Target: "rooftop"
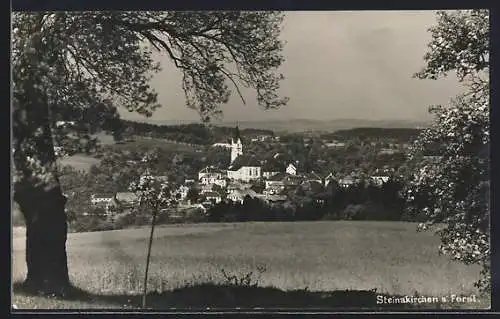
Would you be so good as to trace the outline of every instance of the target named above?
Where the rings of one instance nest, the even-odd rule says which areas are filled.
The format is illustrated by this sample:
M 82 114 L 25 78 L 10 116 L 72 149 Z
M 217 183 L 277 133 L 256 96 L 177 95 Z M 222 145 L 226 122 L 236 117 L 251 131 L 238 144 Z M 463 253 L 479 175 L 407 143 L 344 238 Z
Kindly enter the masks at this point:
M 268 179 L 270 181 L 282 181 L 286 176 L 286 174 L 284 173 L 278 173 L 278 174 L 273 176 Z
M 204 192 L 205 197 L 220 197 L 220 194 L 216 192 L 210 191 L 205 193 Z
M 116 194 L 116 199 L 120 201 L 120 200 L 127 201 L 133 201 L 138 200 L 138 196 L 135 193 L 131 192 L 119 192 L 117 193 Z
M 255 156 L 243 155 L 239 155 L 234 161 L 231 165 L 230 164 L 229 170 L 233 171 L 237 171 L 238 170 L 242 167 L 259 167 L 261 166 L 259 161 L 257 160 Z
M 110 198 L 114 197 L 115 194 L 111 193 L 100 193 L 96 194 L 92 194 L 91 197 L 94 198 Z

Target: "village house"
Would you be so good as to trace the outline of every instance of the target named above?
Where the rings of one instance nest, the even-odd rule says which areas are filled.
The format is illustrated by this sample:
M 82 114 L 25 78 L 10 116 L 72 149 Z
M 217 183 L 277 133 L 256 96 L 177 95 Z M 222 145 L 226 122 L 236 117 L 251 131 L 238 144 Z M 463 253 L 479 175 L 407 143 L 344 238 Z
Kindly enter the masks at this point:
M 138 199 L 137 195 L 131 192 L 118 192 L 114 194 L 110 193 L 106 194 L 92 194 L 90 200 L 92 205 L 96 207 L 102 207 L 105 211 L 105 216 L 109 219 L 107 220 L 113 221 L 116 214 L 119 210 L 129 210 L 138 204 L 139 199 Z M 84 215 L 88 215 L 88 213 L 84 213 Z
M 222 200 L 222 198 L 220 194 L 216 192 L 210 191 L 212 192 L 207 192 L 203 194 L 207 201 L 213 202 L 216 203 L 216 204 L 221 202 Z
M 269 194 L 278 194 L 282 192 L 284 190 L 285 186 L 285 177 L 283 173 L 274 176 L 265 181 L 265 189 L 262 193 Z
M 278 162 L 279 161 L 272 160 L 270 161 L 265 161 L 262 167 L 262 177 L 265 178 L 269 178 L 278 175 L 284 168 L 285 167 Z
M 73 121 L 57 121 L 55 126 L 58 128 L 65 127 L 70 127 L 75 126 L 75 122 Z
M 297 187 L 303 181 L 303 177 L 296 175 L 285 174 L 283 181 L 284 181 L 285 187 L 286 188 L 290 189 L 291 188 Z
M 218 147 L 230 149 L 231 147 L 231 143 L 215 143 L 211 145 L 213 146 L 211 147 Z
M 380 155 L 392 155 L 396 153 L 396 150 L 389 148 L 383 148 L 377 153 Z
M 338 181 L 340 186 L 346 188 L 351 186 L 355 184 L 355 182 L 356 182 L 354 178 L 348 176 L 348 177 L 343 178 Z
M 336 148 L 345 147 L 346 144 L 344 142 L 340 142 L 334 141 L 332 142 L 326 142 L 324 145 L 328 148 Z
M 213 189 L 213 184 L 201 184 L 200 187 L 200 194 L 204 194 L 208 192 L 211 192 Z
M 114 201 L 115 194 L 109 193 L 105 193 L 103 194 L 92 194 L 91 197 L 90 201 L 92 205 L 97 206 L 102 206 L 104 207 L 112 203 L 113 199 Z
M 285 188 L 285 186 L 277 186 L 273 185 L 268 188 L 264 189 L 262 193 L 265 195 L 277 195 L 282 193 Z
M 201 185 L 217 185 L 221 187 L 226 187 L 227 185 L 227 181 L 225 177 L 222 173 L 209 173 L 211 174 L 206 174 L 201 177 L 200 181 L 199 181 Z
M 176 190 L 176 194 L 180 195 L 179 196 L 179 200 L 185 200 L 189 191 L 189 187 L 184 185 L 182 185 Z
M 389 176 L 371 176 L 370 179 L 371 182 L 378 186 L 382 186 L 384 184 L 388 182 L 389 178 Z
M 323 178 L 317 174 L 313 172 L 309 173 L 307 173 L 301 174 L 302 179 L 302 183 L 307 182 L 313 181 L 319 183 L 323 185 Z
M 227 189 L 228 194 L 229 193 L 235 190 L 248 189 L 252 187 L 252 184 L 248 183 L 243 183 L 242 181 L 238 181 L 234 180 L 230 182 L 226 189 Z
M 259 135 L 251 139 L 252 142 L 264 142 L 272 139 L 272 136 L 270 135 Z
M 117 192 L 115 196 L 116 201 L 122 205 L 126 206 L 130 206 L 135 205 L 139 203 L 139 199 L 137 195 L 135 193 L 131 192 Z
M 246 189 L 244 190 L 235 190 L 228 194 L 227 199 L 232 201 L 233 202 L 238 202 L 242 204 L 243 203 L 246 196 L 248 196 L 252 198 L 254 198 L 258 197 L 258 194 L 254 191 L 250 189 Z
M 286 171 L 286 173 L 292 175 L 296 175 L 297 173 L 297 169 L 295 165 L 291 163 L 287 166 Z
M 281 172 L 277 171 L 263 171 L 262 173 L 262 177 L 265 178 L 269 178 L 277 175 Z

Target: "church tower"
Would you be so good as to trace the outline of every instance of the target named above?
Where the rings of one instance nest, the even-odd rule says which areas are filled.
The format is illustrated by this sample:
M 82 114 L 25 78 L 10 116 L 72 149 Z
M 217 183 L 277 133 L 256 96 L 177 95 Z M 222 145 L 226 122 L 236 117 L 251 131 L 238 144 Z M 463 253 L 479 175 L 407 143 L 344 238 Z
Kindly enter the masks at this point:
M 236 158 L 241 155 L 243 155 L 242 143 L 238 126 L 236 126 L 234 135 L 231 139 L 231 163 L 233 163 Z

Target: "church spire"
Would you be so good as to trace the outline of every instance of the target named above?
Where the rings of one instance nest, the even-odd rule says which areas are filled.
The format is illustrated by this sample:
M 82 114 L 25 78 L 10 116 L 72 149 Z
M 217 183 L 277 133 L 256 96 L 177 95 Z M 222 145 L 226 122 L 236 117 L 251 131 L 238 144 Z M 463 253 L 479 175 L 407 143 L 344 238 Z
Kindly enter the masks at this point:
M 243 155 L 243 151 L 240 133 L 239 130 L 238 124 L 237 123 L 234 133 L 231 143 L 231 163 L 233 163 L 236 158 L 241 155 Z
M 234 139 L 236 143 L 240 138 L 241 140 L 240 134 L 238 122 L 237 121 L 234 133 Z

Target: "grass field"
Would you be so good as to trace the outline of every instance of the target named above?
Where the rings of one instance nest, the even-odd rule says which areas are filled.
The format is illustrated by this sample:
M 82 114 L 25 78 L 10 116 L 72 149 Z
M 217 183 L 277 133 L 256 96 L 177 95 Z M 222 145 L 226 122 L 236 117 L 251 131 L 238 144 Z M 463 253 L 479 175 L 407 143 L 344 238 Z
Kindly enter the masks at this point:
M 439 239 L 431 233 L 416 233 L 416 224 L 397 222 L 357 222 L 339 221 L 335 222 L 258 223 L 169 225 L 157 229 L 153 246 L 148 287 L 155 291 L 169 291 L 191 285 L 206 283 L 223 284 L 225 280 L 222 271 L 240 277 L 250 272 L 254 273 L 253 278 L 259 287 L 274 287 L 284 291 L 304 289 L 310 292 L 377 289 L 377 292 L 395 295 L 445 296 L 450 294 L 463 295 L 477 294 L 473 287 L 480 270 L 477 266 L 467 266 L 453 262 L 437 253 Z M 138 295 L 141 291 L 149 229 L 144 228 L 104 232 L 69 234 L 67 246 L 71 280 L 76 286 L 94 294 L 104 295 Z M 18 281 L 24 278 L 26 271 L 24 256 L 24 231 L 20 228 L 13 231 L 13 280 Z M 14 301 L 22 305 L 27 299 L 14 296 Z M 484 307 L 489 307 L 489 300 L 481 303 Z
M 78 154 L 77 155 L 69 156 L 59 159 L 59 163 L 64 166 L 68 165 L 71 166 L 77 170 L 88 171 L 92 165 L 97 165 L 100 161 L 100 160 L 90 156 Z
M 134 141 L 126 142 L 122 144 L 110 144 L 106 145 L 107 148 L 116 149 L 129 149 L 134 148 L 147 149 L 151 149 L 158 148 L 164 150 L 176 151 L 181 152 L 191 152 L 204 148 L 201 146 L 195 146 L 163 140 L 164 139 L 147 138 L 138 136 L 134 136 Z

